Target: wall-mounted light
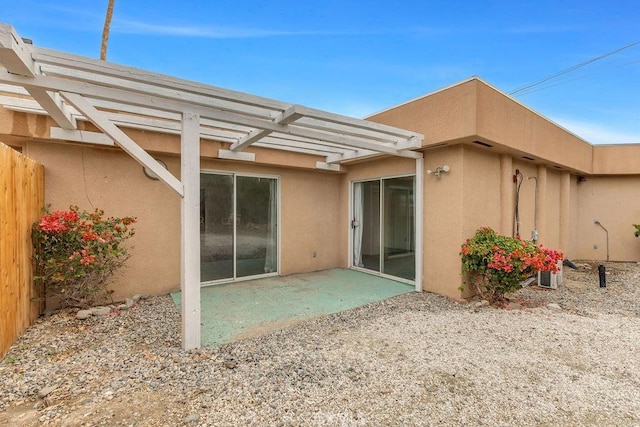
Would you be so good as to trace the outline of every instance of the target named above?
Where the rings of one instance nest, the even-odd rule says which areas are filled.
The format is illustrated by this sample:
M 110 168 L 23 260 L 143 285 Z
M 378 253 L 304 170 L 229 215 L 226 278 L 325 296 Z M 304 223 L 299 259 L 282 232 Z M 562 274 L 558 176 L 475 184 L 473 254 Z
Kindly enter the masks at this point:
M 146 177 L 152 180 L 159 180 L 159 177 L 152 171 L 146 167 L 143 166 L 143 172 Z M 167 165 L 162 160 L 156 159 L 155 160 L 159 163 L 166 169 L 168 169 Z
M 440 178 L 441 173 L 448 172 L 450 171 L 450 167 L 447 165 L 442 165 L 444 166 L 439 166 L 437 167 L 433 170 L 430 169 L 426 171 L 428 175 L 429 174 L 432 174 L 436 176 L 436 178 Z
M 578 176 L 577 181 L 578 183 L 582 183 L 587 181 L 586 177 L 582 176 Z

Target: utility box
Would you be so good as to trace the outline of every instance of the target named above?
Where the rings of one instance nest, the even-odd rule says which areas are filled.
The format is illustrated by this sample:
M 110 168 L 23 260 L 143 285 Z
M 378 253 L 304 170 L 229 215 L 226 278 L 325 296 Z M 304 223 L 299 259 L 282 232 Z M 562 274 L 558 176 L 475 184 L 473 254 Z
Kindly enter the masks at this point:
M 562 261 L 558 261 L 558 270 L 555 274 L 550 271 L 542 271 L 538 272 L 538 286 L 543 288 L 556 289 L 562 282 L 563 277 L 562 274 L 563 265 Z

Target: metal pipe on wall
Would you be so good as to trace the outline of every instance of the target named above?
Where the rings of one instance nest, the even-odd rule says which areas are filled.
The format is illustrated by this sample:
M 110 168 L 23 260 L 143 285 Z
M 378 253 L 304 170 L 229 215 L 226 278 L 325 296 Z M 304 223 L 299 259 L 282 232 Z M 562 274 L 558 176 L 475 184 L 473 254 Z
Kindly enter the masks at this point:
M 501 154 L 500 159 L 500 171 L 501 175 L 500 196 L 500 211 L 501 225 L 500 233 L 504 235 L 508 235 L 513 233 L 513 224 L 514 200 L 513 183 L 512 179 L 513 173 L 512 169 L 513 165 L 512 157 L 507 154 Z
M 607 253 L 606 257 L 607 263 L 610 259 L 609 246 L 609 234 L 607 229 L 601 224 L 599 220 L 594 220 L 594 224 L 598 225 L 599 226 L 605 231 L 606 235 L 606 253 Z

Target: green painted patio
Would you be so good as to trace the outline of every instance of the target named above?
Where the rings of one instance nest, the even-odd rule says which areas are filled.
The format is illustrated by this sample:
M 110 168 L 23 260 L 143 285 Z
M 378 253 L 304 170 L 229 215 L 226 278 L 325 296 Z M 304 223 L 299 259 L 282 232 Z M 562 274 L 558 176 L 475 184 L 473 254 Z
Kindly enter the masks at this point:
M 331 269 L 317 272 L 245 281 L 206 287 L 201 288 L 201 346 L 213 346 L 253 337 L 291 326 L 306 320 L 329 314 L 347 310 L 374 302 L 414 291 L 414 286 L 377 276 L 352 270 L 340 269 Z M 181 298 L 180 291 L 171 295 L 180 310 Z

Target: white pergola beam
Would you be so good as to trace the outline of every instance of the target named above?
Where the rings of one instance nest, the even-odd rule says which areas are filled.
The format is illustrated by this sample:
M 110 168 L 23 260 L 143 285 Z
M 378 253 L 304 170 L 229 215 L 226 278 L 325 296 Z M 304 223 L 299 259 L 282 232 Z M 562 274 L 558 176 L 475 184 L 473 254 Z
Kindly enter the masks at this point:
M 39 75 L 31 78 L 0 72 L 0 82 L 22 85 L 28 90 L 32 88 L 42 88 L 47 90 L 71 93 L 82 93 L 86 97 L 110 100 L 115 100 L 133 105 L 148 106 L 161 110 L 173 112 L 181 112 L 189 110 L 201 116 L 237 125 L 241 125 L 280 133 L 294 135 L 314 139 L 320 142 L 325 141 L 349 147 L 363 148 L 394 155 L 398 152 L 395 148 L 364 139 L 349 137 L 343 135 L 295 127 L 291 125 L 281 125 L 265 120 L 240 115 L 198 105 L 191 104 L 187 102 L 161 98 L 154 96 L 134 93 L 120 89 L 108 88 L 87 83 L 82 83 L 55 77 Z
M 140 94 L 145 95 L 157 96 L 163 98 L 185 102 L 195 105 L 213 107 L 221 111 L 227 111 L 233 113 L 241 113 L 248 116 L 262 119 L 269 120 L 273 112 L 271 109 L 257 107 L 230 101 L 225 99 L 215 98 L 198 93 L 190 92 L 181 92 L 171 88 L 167 88 L 157 85 L 153 79 L 149 79 L 143 82 L 132 81 L 129 79 L 118 78 L 89 72 L 73 70 L 57 66 L 48 66 L 43 68 L 43 73 L 52 77 L 72 78 L 78 81 L 99 85 L 103 85 L 113 89 L 118 89 Z
M 301 112 L 304 110 L 304 107 L 297 105 L 292 105 L 280 114 L 274 119 L 274 122 L 283 125 L 287 125 L 292 123 L 305 115 Z
M 340 165 L 333 164 L 329 164 L 325 162 L 321 162 L 320 161 L 316 162 L 316 168 L 319 169 L 338 172 L 342 170 Z
M 365 129 L 387 134 L 387 135 L 408 138 L 416 136 L 416 133 L 391 126 L 365 120 L 348 117 L 333 113 L 306 107 L 301 107 L 300 111 L 305 115 L 303 116 L 308 117 L 331 123 L 342 124 L 351 126 L 355 128 Z
M 302 141 L 298 141 L 280 137 L 270 136 L 253 145 L 265 148 L 286 149 L 291 149 L 291 151 L 317 155 L 318 156 L 324 157 L 329 155 L 342 153 L 348 150 L 344 148 L 329 146 L 325 146 L 317 144 L 309 143 Z
M 325 162 L 331 164 L 339 163 L 343 161 L 350 160 L 367 157 L 379 154 L 377 152 L 369 150 L 355 150 L 347 152 L 340 154 L 333 154 L 326 157 Z
M 51 116 L 59 125 L 63 125 L 67 129 L 76 129 L 76 119 L 73 114 L 73 111 L 63 104 L 61 99 L 57 93 L 51 94 L 43 90 L 41 94 L 37 90 L 33 90 L 31 96 L 35 99 L 25 99 L 17 98 L 5 101 L 4 107 L 10 110 L 35 114 Z M 48 109 L 43 108 L 41 104 L 46 105 Z M 0 97 L 6 100 L 7 97 Z M 36 98 L 41 102 L 36 102 Z
M 28 90 L 30 94 L 49 114 L 54 121 L 61 127 L 67 129 L 76 129 L 77 127 L 76 119 L 73 117 L 72 113 L 68 107 L 64 105 L 63 101 L 57 93 L 51 93 L 45 90 L 34 88 Z
M 326 157 L 325 162 L 329 164 L 333 164 L 338 163 L 349 160 L 354 160 L 381 154 L 372 150 L 355 150 L 342 154 L 336 154 L 330 155 Z M 388 153 L 400 157 L 415 159 L 422 158 L 422 154 L 418 152 L 407 150 L 396 150 L 394 153 Z
M 246 136 L 231 146 L 231 151 L 239 151 L 264 138 L 275 131 L 271 129 L 263 129 L 261 130 L 253 130 Z M 303 107 L 296 105 L 292 105 L 273 119 L 274 124 L 283 126 L 292 123 L 303 116 L 298 110 Z
M 184 112 L 182 120 L 181 151 L 181 179 L 184 189 L 181 201 L 181 283 L 182 347 L 186 350 L 201 347 L 201 306 L 200 285 L 201 281 L 200 268 L 200 161 L 199 116 L 191 112 Z
M 395 146 L 399 150 L 408 150 L 412 149 L 421 148 L 422 146 L 423 137 L 414 135 L 406 140 L 405 142 L 400 142 Z
M 255 153 L 240 152 L 228 150 L 220 149 L 218 152 L 218 158 L 223 159 L 237 160 L 244 161 L 255 162 Z
M 8 72 L 27 77 L 33 77 L 40 73 L 39 68 L 33 59 L 27 44 L 23 42 L 12 27 L 6 24 L 0 23 L 0 63 L 2 63 Z M 60 98 L 58 94 L 52 94 L 40 88 L 32 88 L 27 90 L 32 97 L 45 109 L 56 123 L 60 126 L 67 129 L 76 129 L 76 123 L 69 110 L 65 106 Z
M 156 87 L 168 88 L 177 91 L 182 91 L 231 101 L 249 106 L 279 110 L 286 108 L 288 104 L 280 101 L 239 92 L 208 85 L 205 85 L 191 81 L 116 64 L 99 61 L 84 57 L 32 46 L 33 58 L 41 64 L 61 65 L 66 69 L 88 71 L 93 74 L 120 78 L 134 82 L 143 83 L 153 82 Z
M 175 177 L 162 165 L 137 144 L 105 116 L 80 95 L 73 93 L 63 93 L 60 94 L 97 127 L 114 141 L 119 146 L 141 164 L 154 172 L 157 176 L 177 193 L 181 196 L 183 195 L 183 184 Z
M 269 129 L 263 129 L 259 130 L 255 129 L 251 131 L 246 136 L 240 139 L 231 146 L 231 151 L 239 151 L 262 139 L 274 131 Z
M 37 69 L 27 46 L 19 36 L 13 27 L 7 24 L 0 23 L 0 62 L 9 72 L 20 75 L 34 77 L 37 73 Z
M 110 146 L 114 146 L 115 144 L 112 139 L 105 134 L 100 132 L 96 132 L 79 130 L 71 130 L 53 127 L 50 130 L 50 138 L 55 139 L 70 141 Z

